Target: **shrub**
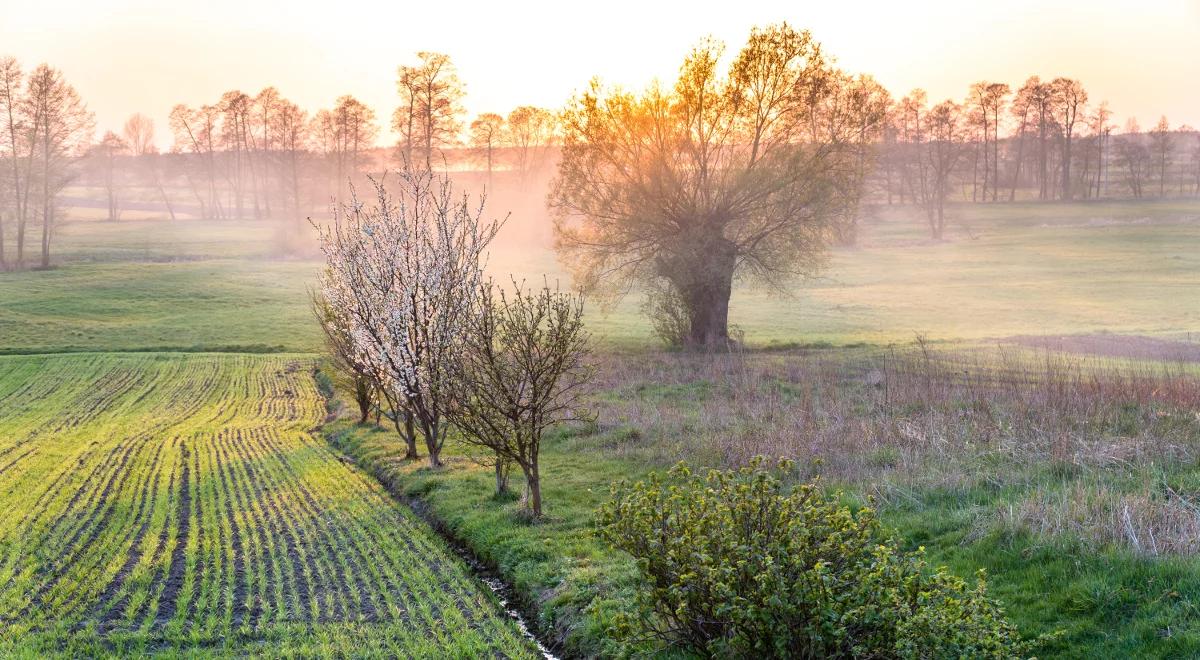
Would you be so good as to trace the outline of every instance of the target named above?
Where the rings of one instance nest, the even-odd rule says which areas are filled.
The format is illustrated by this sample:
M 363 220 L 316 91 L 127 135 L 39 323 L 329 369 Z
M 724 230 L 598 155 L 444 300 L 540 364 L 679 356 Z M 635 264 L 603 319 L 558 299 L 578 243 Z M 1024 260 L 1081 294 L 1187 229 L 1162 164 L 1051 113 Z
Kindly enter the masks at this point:
M 614 498 L 598 511 L 600 537 L 636 558 L 644 579 L 639 618 L 626 617 L 613 632 L 629 640 L 656 638 L 704 655 L 755 657 L 1014 657 L 1030 647 L 1006 620 L 1000 607 L 987 597 L 982 571 L 973 587 L 944 569 L 930 570 L 921 551 L 900 553 L 895 541 L 884 536 L 872 509 L 849 510 L 811 483 L 790 489 L 758 458 L 746 469 L 695 475 L 681 463 L 664 476 L 653 472 L 647 481 L 614 487 Z M 790 464 L 781 461 L 779 469 L 790 469 Z

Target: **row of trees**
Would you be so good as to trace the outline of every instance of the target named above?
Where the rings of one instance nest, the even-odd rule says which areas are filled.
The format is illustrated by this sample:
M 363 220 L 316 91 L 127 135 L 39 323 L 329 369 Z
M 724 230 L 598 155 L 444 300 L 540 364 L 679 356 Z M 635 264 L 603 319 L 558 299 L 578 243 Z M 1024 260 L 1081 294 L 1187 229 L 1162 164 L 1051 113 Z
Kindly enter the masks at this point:
M 980 202 L 1015 201 L 1019 190 L 1032 190 L 1038 200 L 1064 200 L 1096 198 L 1120 192 L 1136 198 L 1145 197 L 1152 182 L 1158 194 L 1200 195 L 1200 133 L 1184 125 L 1173 130 L 1164 116 L 1151 131 L 1143 134 L 1135 118 L 1127 122 L 1123 133 L 1114 134 L 1111 111 L 1105 102 L 1090 106 L 1088 93 L 1079 81 L 1064 77 L 1045 82 L 1033 76 L 1015 91 L 1008 84 L 985 81 L 974 84 L 963 103 L 947 100 L 930 107 L 925 92 L 917 89 L 895 103 L 888 101 L 887 117 L 874 141 L 877 164 L 872 189 L 889 204 L 913 202 L 924 206 L 933 239 L 942 238 L 945 228 L 945 202 L 951 198 Z
M 361 421 L 366 421 L 372 405 L 384 406 L 407 446 L 406 458 L 418 458 L 418 439 L 422 440 L 432 469 L 442 466 L 442 450 L 452 428 L 469 444 L 489 450 L 488 461 L 495 465 L 498 494 L 506 492 L 509 466 L 517 465 L 525 475 L 527 508 L 535 518 L 542 513 L 539 455 L 542 433 L 554 424 L 587 416 L 578 405 L 592 371 L 586 363 L 587 337 L 582 324 L 582 298 L 547 287 L 528 289 L 518 282 L 505 291 L 483 276 L 484 253 L 503 223 L 483 220 L 484 204 L 455 194 L 448 178 L 423 168 L 408 167 L 400 171 L 391 191 L 382 181 L 373 181 L 376 197 L 373 206 L 353 201 L 339 209 L 330 225 L 317 225 L 327 264 L 313 308 L 324 329 L 331 353 L 360 409 Z
M 350 184 L 386 164 L 377 147 L 380 125 L 375 111 L 351 95 L 338 98 L 333 107 L 310 114 L 269 87 L 252 96 L 237 90 L 226 92 L 215 103 L 198 106 L 176 105 L 170 113 L 171 148 L 168 154 L 157 153 L 153 121 L 141 114 L 132 115 L 120 136 L 108 131 L 93 149 L 83 171 L 90 182 L 105 188 L 111 220 L 120 216 L 122 187 L 150 187 L 173 219 L 180 202 L 167 189 L 184 188 L 192 214 L 207 219 L 303 218 L 330 199 L 345 200 Z M 525 105 L 504 116 L 487 112 L 471 123 L 469 143 L 460 142 L 463 87 L 448 56 L 421 52 L 417 64 L 400 67 L 398 81 L 401 103 L 392 116 L 392 127 L 399 136 L 394 160 L 429 170 L 445 162 L 447 148 L 487 168 L 489 179 L 498 168 L 515 170 L 521 183 L 545 166 L 556 135 L 556 116 L 548 110 Z

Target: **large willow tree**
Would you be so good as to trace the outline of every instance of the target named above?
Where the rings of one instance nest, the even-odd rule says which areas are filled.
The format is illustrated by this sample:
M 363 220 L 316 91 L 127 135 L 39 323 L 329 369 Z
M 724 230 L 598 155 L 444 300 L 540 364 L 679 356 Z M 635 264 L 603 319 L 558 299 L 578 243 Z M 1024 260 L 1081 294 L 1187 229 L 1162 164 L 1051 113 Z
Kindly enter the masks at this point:
M 748 42 L 723 73 L 720 43 L 704 42 L 685 60 L 673 89 L 655 85 L 638 94 L 594 84 L 573 100 L 563 115 L 564 150 L 549 202 L 556 215 L 556 244 L 584 290 L 619 295 L 636 285 L 668 293 L 670 307 L 683 310 L 683 341 L 697 347 L 716 347 L 728 343 L 728 306 L 734 278 L 753 279 L 779 288 L 820 268 L 830 238 L 857 206 L 862 178 L 859 174 L 870 133 L 883 117 L 884 107 L 875 97 L 863 103 L 862 89 L 882 89 L 866 78 L 853 79 L 832 68 L 809 33 L 782 24 L 752 31 Z

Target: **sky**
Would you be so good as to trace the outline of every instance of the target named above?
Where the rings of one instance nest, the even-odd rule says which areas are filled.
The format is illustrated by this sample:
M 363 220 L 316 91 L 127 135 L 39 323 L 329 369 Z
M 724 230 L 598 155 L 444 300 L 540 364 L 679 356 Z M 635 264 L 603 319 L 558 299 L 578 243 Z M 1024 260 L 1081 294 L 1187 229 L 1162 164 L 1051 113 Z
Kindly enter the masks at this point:
M 686 52 L 704 36 L 715 36 L 736 51 L 752 26 L 784 21 L 811 31 L 844 70 L 872 74 L 898 97 L 915 87 L 927 89 L 931 101 L 964 98 L 971 82 L 987 79 L 1019 86 L 1028 76 L 1080 78 L 1094 102 L 1107 99 L 1120 125 L 1131 115 L 1149 127 L 1165 114 L 1172 125 L 1200 126 L 1200 0 L 979 1 L 910 0 L 906 2 L 702 1 L 606 0 L 602 2 L 414 2 L 399 0 L 375 3 L 256 0 L 212 0 L 186 3 L 169 0 L 0 0 L 0 55 L 15 55 L 28 69 L 44 61 L 62 70 L 96 115 L 98 131 L 118 130 L 130 113 L 141 112 L 155 119 L 160 146 L 170 146 L 166 115 L 175 103 L 214 103 L 225 90 L 238 89 L 251 94 L 270 84 L 311 112 L 332 105 L 335 98 L 348 92 L 375 108 L 384 125 L 396 105 L 395 69 L 425 49 L 450 54 L 466 87 L 465 107 L 470 115 L 529 104 L 558 108 L 593 77 L 638 88 L 654 79 L 671 80 Z M 380 142 L 390 143 L 394 136 L 385 130 Z

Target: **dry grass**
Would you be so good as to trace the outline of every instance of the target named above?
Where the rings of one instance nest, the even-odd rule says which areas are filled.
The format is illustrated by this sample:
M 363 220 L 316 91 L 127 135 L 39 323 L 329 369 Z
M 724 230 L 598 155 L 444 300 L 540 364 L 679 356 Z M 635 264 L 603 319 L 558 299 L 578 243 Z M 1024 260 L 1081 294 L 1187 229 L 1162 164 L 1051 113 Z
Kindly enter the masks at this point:
M 649 354 L 607 357 L 601 371 L 600 438 L 615 453 L 666 463 L 684 458 L 702 464 L 741 465 L 757 454 L 795 458 L 805 479 L 819 474 L 824 480 L 872 494 L 887 506 L 930 490 L 1009 489 L 1024 494 L 1014 503 L 999 501 L 983 516 L 987 529 L 1018 527 L 1046 535 L 1071 534 L 1091 541 L 1121 544 L 1143 553 L 1193 553 L 1200 549 L 1199 520 L 1189 493 L 1167 494 L 1160 475 L 1200 459 L 1200 373 L 1192 363 L 1136 361 L 1015 348 L 938 350 L 923 345 L 907 351 L 885 351 L 731 354 L 727 355 Z

